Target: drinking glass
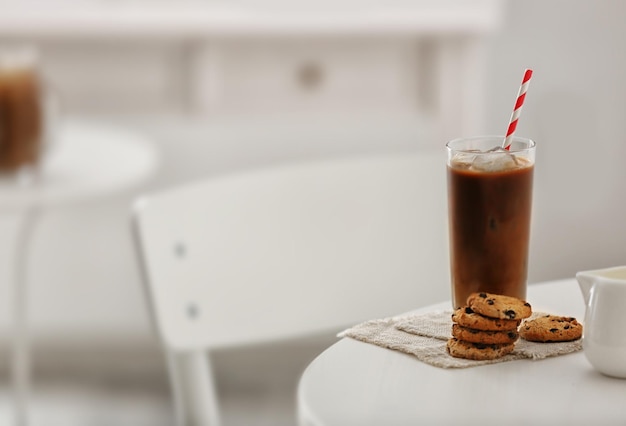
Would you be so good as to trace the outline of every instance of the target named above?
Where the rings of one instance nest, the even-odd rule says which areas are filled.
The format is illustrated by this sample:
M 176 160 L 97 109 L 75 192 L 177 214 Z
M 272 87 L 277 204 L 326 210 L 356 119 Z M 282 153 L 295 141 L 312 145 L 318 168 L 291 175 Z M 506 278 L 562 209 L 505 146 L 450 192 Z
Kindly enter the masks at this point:
M 452 140 L 447 145 L 447 170 L 452 302 L 454 308 L 465 306 L 468 295 L 475 292 L 485 292 L 508 295 L 526 299 L 528 255 L 531 215 L 533 178 L 535 158 L 535 143 L 529 139 L 514 136 L 509 150 L 501 149 L 504 136 L 483 136 Z

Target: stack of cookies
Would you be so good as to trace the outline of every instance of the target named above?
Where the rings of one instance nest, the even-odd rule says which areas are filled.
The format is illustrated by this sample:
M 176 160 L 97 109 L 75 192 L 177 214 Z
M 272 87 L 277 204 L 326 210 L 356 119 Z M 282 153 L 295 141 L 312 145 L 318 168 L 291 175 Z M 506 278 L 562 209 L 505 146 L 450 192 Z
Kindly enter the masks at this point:
M 453 314 L 452 338 L 447 342 L 447 352 L 454 357 L 476 360 L 490 360 L 502 357 L 513 351 L 515 344 L 519 337 L 518 328 L 522 319 L 530 317 L 532 309 L 530 304 L 522 300 L 512 297 L 481 292 L 470 295 L 467 300 L 467 306 L 457 309 Z

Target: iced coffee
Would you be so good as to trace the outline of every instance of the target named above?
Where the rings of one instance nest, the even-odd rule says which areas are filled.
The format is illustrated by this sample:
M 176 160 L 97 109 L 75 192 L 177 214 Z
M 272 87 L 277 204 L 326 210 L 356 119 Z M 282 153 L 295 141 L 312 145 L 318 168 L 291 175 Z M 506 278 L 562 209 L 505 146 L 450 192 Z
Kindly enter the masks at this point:
M 531 212 L 535 146 L 533 141 L 515 137 L 509 151 L 500 147 L 503 139 L 496 136 L 454 140 L 448 143 L 448 195 L 452 297 L 453 307 L 464 306 L 468 295 L 480 291 L 526 298 L 528 254 Z
M 40 82 L 33 55 L 29 53 L 14 51 L 0 51 L 0 172 L 13 172 L 24 166 L 33 166 L 37 164 L 42 150 L 42 111 Z

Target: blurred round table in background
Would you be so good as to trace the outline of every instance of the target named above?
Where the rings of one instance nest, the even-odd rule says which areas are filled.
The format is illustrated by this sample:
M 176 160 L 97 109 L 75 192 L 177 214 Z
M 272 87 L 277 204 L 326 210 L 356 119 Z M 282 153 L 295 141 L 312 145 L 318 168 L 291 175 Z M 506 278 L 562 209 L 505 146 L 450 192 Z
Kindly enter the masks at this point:
M 12 315 L 14 323 L 12 372 L 16 401 L 16 425 L 23 426 L 28 423 L 28 411 L 27 400 L 30 378 L 30 364 L 28 330 L 27 278 L 29 245 L 37 219 L 48 208 L 71 203 L 99 199 L 132 190 L 147 182 L 157 172 L 158 154 L 153 144 L 146 138 L 115 126 L 76 121 L 67 121 L 61 123 L 37 170 L 9 175 L 0 175 L 0 216 L 17 222 L 17 231 L 11 245 L 12 261 L 5 261 L 11 282 L 13 293 Z
M 47 207 L 62 203 L 85 200 L 108 195 L 131 189 L 147 181 L 156 172 L 158 154 L 152 143 L 144 137 L 114 126 L 83 122 L 70 121 L 59 125 L 55 140 L 51 143 L 38 171 L 31 176 L 21 175 L 0 175 L 0 213 L 17 211 L 38 206 Z

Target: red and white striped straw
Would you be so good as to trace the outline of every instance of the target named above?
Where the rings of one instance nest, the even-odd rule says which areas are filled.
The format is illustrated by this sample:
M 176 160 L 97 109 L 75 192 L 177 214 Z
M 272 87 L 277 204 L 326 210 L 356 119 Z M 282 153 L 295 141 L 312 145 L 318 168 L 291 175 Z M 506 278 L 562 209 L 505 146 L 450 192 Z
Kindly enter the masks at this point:
M 505 139 L 504 138 L 503 145 L 504 149 L 509 150 L 518 122 L 521 111 L 523 106 L 530 81 L 533 72 L 532 69 L 525 69 L 524 76 L 521 85 L 519 89 L 515 105 L 509 123 Z

